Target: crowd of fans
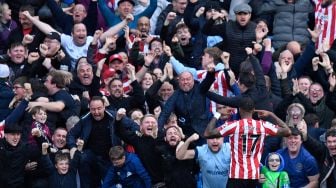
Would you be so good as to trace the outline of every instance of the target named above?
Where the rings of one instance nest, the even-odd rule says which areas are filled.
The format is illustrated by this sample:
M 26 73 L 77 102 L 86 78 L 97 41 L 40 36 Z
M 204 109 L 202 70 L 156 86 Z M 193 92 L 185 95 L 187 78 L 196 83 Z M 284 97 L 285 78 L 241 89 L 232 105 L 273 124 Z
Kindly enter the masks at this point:
M 171 188 L 274 187 L 336 187 L 336 73 L 336 0 L 0 0 L 0 187 L 58 188 L 135 187 Z

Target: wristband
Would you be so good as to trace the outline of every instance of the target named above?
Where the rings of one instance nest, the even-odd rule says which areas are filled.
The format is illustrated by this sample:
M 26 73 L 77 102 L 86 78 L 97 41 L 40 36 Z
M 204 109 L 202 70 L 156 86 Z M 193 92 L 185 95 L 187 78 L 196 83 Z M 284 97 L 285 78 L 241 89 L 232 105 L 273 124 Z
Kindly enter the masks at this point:
M 148 70 L 150 67 L 150 66 L 145 64 L 143 66 L 147 68 Z

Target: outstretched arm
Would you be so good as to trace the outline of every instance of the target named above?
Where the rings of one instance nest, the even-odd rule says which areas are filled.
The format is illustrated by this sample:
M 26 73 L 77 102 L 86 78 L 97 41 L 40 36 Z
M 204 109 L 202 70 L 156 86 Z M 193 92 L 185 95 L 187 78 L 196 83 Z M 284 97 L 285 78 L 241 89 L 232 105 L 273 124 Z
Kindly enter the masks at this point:
M 183 72 L 187 71 L 193 74 L 194 79 L 197 79 L 197 70 L 194 68 L 184 66 L 183 64 L 176 59 L 175 58 L 172 53 L 171 50 L 170 46 L 169 46 L 164 43 L 163 45 L 163 49 L 165 53 L 169 58 L 169 62 L 173 65 L 173 69 L 175 70 L 177 74 L 181 74 Z
M 24 11 L 23 14 L 36 26 L 39 30 L 45 34 L 48 34 L 52 32 L 57 32 L 59 35 L 60 33 L 53 28 L 48 24 L 41 21 L 36 17 L 31 16 L 29 12 L 28 11 Z
M 108 26 L 113 26 L 115 24 L 115 20 L 119 19 L 120 20 L 120 18 L 118 18 L 118 16 L 114 14 L 115 13 L 111 11 L 108 7 L 105 0 L 98 0 L 98 5 L 99 9 L 105 20 Z
M 123 20 L 117 24 L 115 26 L 111 27 L 100 36 L 100 40 L 101 42 L 105 42 L 106 38 L 106 37 L 110 37 L 115 35 L 121 30 L 130 22 L 134 20 L 134 18 L 132 14 L 128 14 L 126 18 L 126 19 Z

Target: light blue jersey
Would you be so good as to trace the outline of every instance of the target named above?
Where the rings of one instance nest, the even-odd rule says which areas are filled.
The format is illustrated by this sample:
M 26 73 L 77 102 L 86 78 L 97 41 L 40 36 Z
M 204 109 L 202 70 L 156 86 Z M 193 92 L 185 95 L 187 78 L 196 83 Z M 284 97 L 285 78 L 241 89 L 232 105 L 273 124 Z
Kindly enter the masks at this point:
M 207 144 L 206 144 L 202 146 L 198 146 L 195 150 L 195 158 L 198 162 L 200 166 L 200 169 L 202 174 L 203 188 L 225 188 L 228 180 L 230 160 L 230 147 L 229 143 L 223 143 L 222 147 L 218 153 L 213 153 L 210 149 Z

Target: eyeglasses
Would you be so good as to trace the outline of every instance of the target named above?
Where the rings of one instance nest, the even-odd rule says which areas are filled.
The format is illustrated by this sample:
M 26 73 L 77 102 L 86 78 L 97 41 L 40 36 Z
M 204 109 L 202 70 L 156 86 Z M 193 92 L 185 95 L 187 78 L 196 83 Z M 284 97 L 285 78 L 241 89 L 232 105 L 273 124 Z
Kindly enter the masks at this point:
M 269 159 L 268 162 L 280 162 L 280 159 Z
M 322 92 L 322 89 L 310 89 L 311 92 Z

